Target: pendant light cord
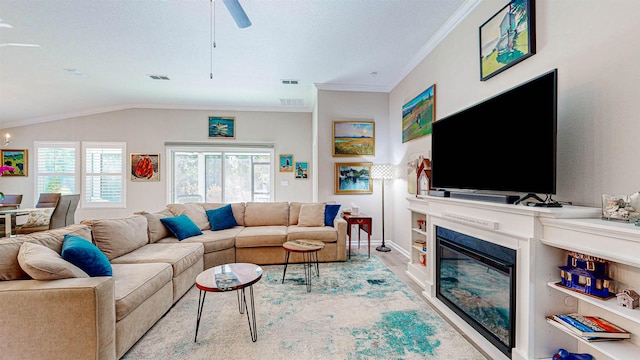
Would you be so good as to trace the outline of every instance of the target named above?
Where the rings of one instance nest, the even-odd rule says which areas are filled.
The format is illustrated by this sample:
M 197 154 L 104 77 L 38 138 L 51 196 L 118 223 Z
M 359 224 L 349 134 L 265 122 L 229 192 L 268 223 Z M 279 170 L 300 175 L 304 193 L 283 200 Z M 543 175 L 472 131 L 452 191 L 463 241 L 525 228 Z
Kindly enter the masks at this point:
M 210 18 L 210 42 L 211 46 L 210 51 L 210 79 L 214 78 L 213 77 L 212 69 L 213 65 L 213 50 L 216 46 L 215 35 L 215 6 L 213 0 L 210 0 L 211 7 Z

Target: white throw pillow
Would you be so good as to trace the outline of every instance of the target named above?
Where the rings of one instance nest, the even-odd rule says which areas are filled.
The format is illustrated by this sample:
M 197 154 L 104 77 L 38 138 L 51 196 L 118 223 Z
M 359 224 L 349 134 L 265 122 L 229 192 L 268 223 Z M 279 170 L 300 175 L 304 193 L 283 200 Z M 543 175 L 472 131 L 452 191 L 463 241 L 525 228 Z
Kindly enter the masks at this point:
M 318 203 L 316 204 L 302 204 L 300 208 L 300 214 L 298 220 L 298 226 L 307 227 L 320 227 L 324 226 L 324 217 L 325 203 Z
M 83 278 L 90 277 L 85 272 L 71 263 L 65 260 L 55 251 L 43 245 L 29 242 L 24 242 L 20 247 L 18 254 L 18 261 L 23 271 L 36 280 L 50 280 L 70 278 Z

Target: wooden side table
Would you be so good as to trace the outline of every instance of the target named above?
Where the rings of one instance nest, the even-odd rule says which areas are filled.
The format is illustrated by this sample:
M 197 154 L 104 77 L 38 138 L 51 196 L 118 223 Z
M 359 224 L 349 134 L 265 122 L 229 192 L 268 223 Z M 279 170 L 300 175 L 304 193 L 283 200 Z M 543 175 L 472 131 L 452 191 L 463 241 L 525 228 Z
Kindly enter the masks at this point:
M 367 215 L 362 213 L 357 215 L 343 213 L 342 217 L 347 223 L 347 235 L 349 239 L 348 244 L 348 258 L 350 258 L 351 240 L 351 229 L 353 225 L 358 225 L 358 246 L 360 243 L 360 232 L 365 231 L 368 236 L 368 257 L 370 257 L 370 241 L 372 230 L 372 218 Z

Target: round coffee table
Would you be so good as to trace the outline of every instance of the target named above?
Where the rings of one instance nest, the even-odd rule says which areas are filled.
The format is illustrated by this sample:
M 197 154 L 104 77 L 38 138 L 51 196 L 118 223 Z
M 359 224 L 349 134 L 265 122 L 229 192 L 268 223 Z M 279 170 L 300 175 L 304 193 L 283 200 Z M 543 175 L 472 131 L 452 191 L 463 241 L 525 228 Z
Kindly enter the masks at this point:
M 262 277 L 263 271 L 261 267 L 257 265 L 248 263 L 233 263 L 229 264 L 221 265 L 205 270 L 196 277 L 196 285 L 200 292 L 198 306 L 197 322 L 194 342 L 197 342 L 197 335 L 202 313 L 205 297 L 207 292 L 221 292 L 237 290 L 237 297 L 240 315 L 246 312 L 249 325 L 250 334 L 253 342 L 257 341 L 257 334 L 255 312 L 253 289 L 252 285 L 259 281 Z M 245 294 L 247 286 L 250 291 L 251 314 L 250 316 Z
M 307 292 L 311 292 L 311 281 L 312 277 L 311 270 L 312 269 L 315 256 L 315 269 L 317 275 L 319 278 L 318 251 L 322 250 L 325 246 L 322 241 L 312 240 L 292 240 L 284 243 L 283 247 L 286 251 L 285 265 L 282 282 L 283 284 L 284 281 L 288 264 L 290 253 L 294 252 L 302 254 L 305 273 L 305 280 L 307 288 Z

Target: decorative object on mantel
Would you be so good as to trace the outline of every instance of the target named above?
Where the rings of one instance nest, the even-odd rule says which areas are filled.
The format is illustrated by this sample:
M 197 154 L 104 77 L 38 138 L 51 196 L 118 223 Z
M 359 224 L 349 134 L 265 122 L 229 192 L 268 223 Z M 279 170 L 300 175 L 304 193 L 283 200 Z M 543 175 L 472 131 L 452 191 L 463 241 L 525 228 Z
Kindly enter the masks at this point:
M 632 309 L 638 308 L 640 305 L 640 295 L 635 291 L 631 289 L 623 289 L 620 293 L 616 294 L 617 298 L 617 304 L 620 306 Z
M 417 191 L 416 196 L 424 196 L 429 195 L 430 186 L 431 182 L 431 160 L 423 158 L 419 163 L 416 173 L 417 173 Z
M 636 222 L 640 221 L 640 192 L 629 195 L 618 195 L 602 194 L 602 219 L 627 222 Z
M 564 266 L 559 266 L 560 270 L 561 280 L 557 285 L 603 300 L 612 297 L 609 291 L 613 280 L 608 276 L 609 272 L 609 261 L 604 259 L 575 252 L 569 252 L 567 258 L 567 264 Z
M 413 153 L 415 154 L 408 155 L 406 172 L 407 188 L 408 193 L 413 195 L 417 195 L 417 171 L 420 164 L 423 158 L 427 158 L 430 156 L 426 156 L 420 153 Z
M 535 54 L 536 50 L 535 25 L 535 0 L 513 0 L 504 7 L 479 27 L 480 37 L 480 63 L 481 81 L 484 81 L 496 75 Z

